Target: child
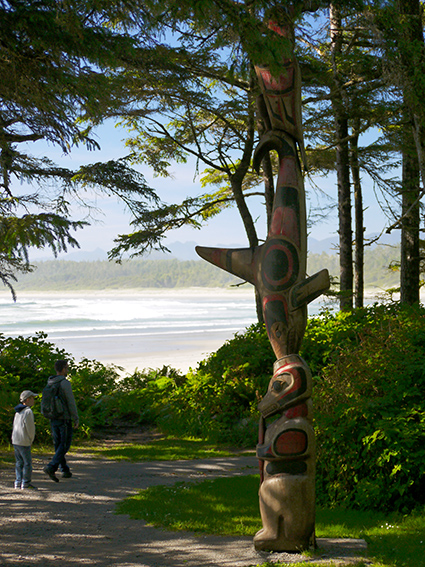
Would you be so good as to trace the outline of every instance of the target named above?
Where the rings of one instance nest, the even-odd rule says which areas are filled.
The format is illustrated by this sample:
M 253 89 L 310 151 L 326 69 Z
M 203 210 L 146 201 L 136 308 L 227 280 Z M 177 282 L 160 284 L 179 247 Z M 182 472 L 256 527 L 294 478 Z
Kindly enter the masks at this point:
M 36 490 L 36 487 L 31 484 L 32 469 L 31 446 L 34 440 L 35 434 L 35 429 L 34 416 L 31 407 L 34 405 L 37 394 L 25 389 L 20 396 L 20 403 L 15 408 L 15 415 L 13 424 L 12 439 L 12 443 L 14 448 L 16 464 L 15 468 L 16 474 L 15 485 L 15 489 L 31 489 Z

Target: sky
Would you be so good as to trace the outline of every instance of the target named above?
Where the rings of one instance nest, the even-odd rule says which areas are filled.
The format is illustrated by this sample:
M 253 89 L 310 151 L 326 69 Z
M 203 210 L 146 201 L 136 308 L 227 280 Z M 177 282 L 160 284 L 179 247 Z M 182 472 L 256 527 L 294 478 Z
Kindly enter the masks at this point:
M 91 252 L 99 248 L 108 252 L 114 245 L 113 239 L 118 235 L 131 232 L 130 224 L 131 215 L 116 197 L 92 196 L 85 197 L 102 212 L 96 213 L 96 219 L 91 221 L 91 226 L 78 231 L 75 235 L 80 244 L 80 251 Z M 126 155 L 124 144 L 125 132 L 109 124 L 100 126 L 96 133 L 101 150 L 89 151 L 83 147 L 73 149 L 70 154 L 64 155 L 61 149 L 40 141 L 28 147 L 28 152 L 37 157 L 47 156 L 57 164 L 75 170 L 79 165 L 120 158 Z M 204 246 L 246 246 L 247 242 L 242 221 L 235 207 L 223 212 L 199 230 L 187 227 L 171 231 L 164 243 L 183 242 L 192 242 Z M 184 164 L 174 164 L 170 169 L 173 174 L 173 178 L 154 177 L 149 169 L 143 166 L 139 167 L 149 185 L 154 188 L 164 202 L 178 202 L 188 196 L 196 196 L 203 192 L 198 179 L 194 179 L 195 171 L 195 161 Z M 365 218 L 366 234 L 381 232 L 385 224 L 386 220 L 375 199 L 371 180 L 363 179 L 363 188 L 365 203 Z M 309 227 L 309 237 L 320 241 L 330 237 L 336 245 L 338 241 L 337 229 L 338 225 L 336 211 L 327 218 Z M 257 222 L 259 238 L 265 238 L 265 215 L 261 197 L 250 201 L 252 213 Z M 336 179 L 334 175 L 314 179 L 321 190 L 336 200 Z M 325 199 L 306 181 L 306 191 L 315 206 L 317 202 L 327 204 Z M 31 250 L 30 260 L 54 258 L 48 250 Z M 73 220 L 83 220 L 88 212 L 74 205 L 73 210 Z M 59 258 L 67 258 L 61 254 Z

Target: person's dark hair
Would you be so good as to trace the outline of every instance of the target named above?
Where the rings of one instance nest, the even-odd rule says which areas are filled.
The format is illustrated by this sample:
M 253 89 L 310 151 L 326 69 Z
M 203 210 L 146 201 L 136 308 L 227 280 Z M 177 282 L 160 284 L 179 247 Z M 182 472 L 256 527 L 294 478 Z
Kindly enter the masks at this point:
M 66 360 L 59 360 L 55 362 L 54 367 L 55 371 L 59 373 L 68 365 L 68 361 Z

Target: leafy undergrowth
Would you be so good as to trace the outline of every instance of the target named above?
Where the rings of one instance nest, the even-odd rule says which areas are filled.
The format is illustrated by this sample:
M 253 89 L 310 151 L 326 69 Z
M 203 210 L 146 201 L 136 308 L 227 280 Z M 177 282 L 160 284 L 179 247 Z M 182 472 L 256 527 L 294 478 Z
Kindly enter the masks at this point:
M 127 514 L 134 519 L 145 520 L 148 524 L 174 531 L 186 531 L 219 535 L 252 536 L 261 526 L 257 495 L 259 483 L 258 475 L 229 478 L 222 478 L 194 483 L 179 482 L 171 486 L 156 486 L 142 491 L 118 503 L 116 509 L 118 514 Z M 383 513 L 340 509 L 316 509 L 316 534 L 318 538 L 364 538 L 368 543 L 368 557 L 374 567 L 425 567 L 425 511 L 421 509 L 409 515 L 393 514 L 389 517 Z

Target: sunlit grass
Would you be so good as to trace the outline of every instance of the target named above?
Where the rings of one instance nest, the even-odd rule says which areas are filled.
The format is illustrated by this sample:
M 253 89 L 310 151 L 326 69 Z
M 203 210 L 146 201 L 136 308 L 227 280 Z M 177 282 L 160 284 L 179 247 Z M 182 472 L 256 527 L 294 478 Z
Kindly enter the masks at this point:
M 12 445 L 5 445 L 0 447 L 0 467 L 3 468 L 8 468 L 14 465 L 15 461 L 13 448 Z
M 98 444 L 71 448 L 76 453 L 79 449 L 83 452 L 88 452 L 94 456 L 101 458 L 106 458 L 116 460 L 123 460 L 135 462 L 142 461 L 168 461 L 181 460 L 202 459 L 235 456 L 234 452 L 225 447 L 207 443 L 203 440 L 194 438 L 179 439 L 171 437 L 166 437 L 143 444 L 127 443 L 118 443 L 113 446 L 103 445 Z
M 171 486 L 156 486 L 140 492 L 136 495 L 126 499 L 117 505 L 117 512 L 130 515 L 133 519 L 143 519 L 153 526 L 160 526 L 173 531 L 181 530 L 222 535 L 251 535 L 261 528 L 259 517 L 258 498 L 250 498 L 253 489 L 255 495 L 258 490 L 258 479 L 254 476 L 241 476 L 243 477 L 223 478 L 196 483 L 179 482 Z
M 120 502 L 116 508 L 117 513 L 127 514 L 134 519 L 145 520 L 148 524 L 174 531 L 180 530 L 220 535 L 253 536 L 261 526 L 257 495 L 260 478 L 256 475 L 238 477 L 217 479 L 194 483 L 178 483 L 171 486 L 156 486 L 145 490 Z M 318 538 L 364 538 L 368 543 L 368 557 L 374 567 L 425 567 L 425 514 L 423 510 L 407 516 L 348 510 L 328 510 L 316 509 L 316 534 Z M 359 567 L 365 563 L 359 562 Z M 308 563 L 312 567 L 315 563 Z
M 0 445 L 0 467 L 7 468 L 13 467 L 15 464 L 14 450 L 11 444 L 5 445 Z M 40 457 L 50 453 L 51 454 L 53 450 L 53 445 L 49 445 L 32 445 L 31 452 L 34 458 Z
M 132 443 L 117 443 L 112 446 L 98 441 L 89 441 L 73 443 L 70 450 L 70 454 L 84 454 L 91 457 L 135 462 L 146 461 L 167 461 L 231 457 L 235 456 L 235 452 L 226 447 L 208 443 L 201 439 L 189 438 L 178 439 L 173 437 L 166 437 L 142 444 Z M 12 445 L 2 445 L 0 449 L 0 466 L 7 467 L 14 465 L 14 454 Z M 51 454 L 54 446 L 47 444 L 33 445 L 32 452 L 33 456 Z M 253 450 L 245 453 L 238 452 L 237 455 L 253 454 Z

